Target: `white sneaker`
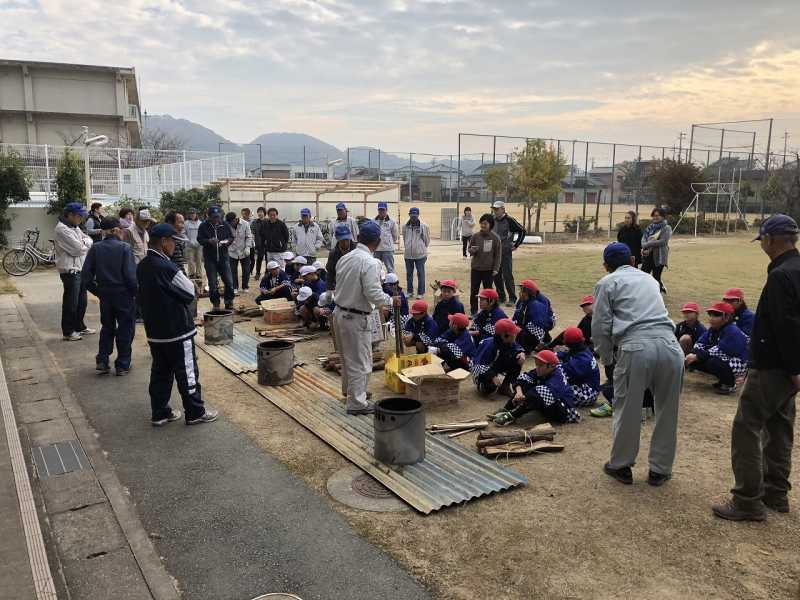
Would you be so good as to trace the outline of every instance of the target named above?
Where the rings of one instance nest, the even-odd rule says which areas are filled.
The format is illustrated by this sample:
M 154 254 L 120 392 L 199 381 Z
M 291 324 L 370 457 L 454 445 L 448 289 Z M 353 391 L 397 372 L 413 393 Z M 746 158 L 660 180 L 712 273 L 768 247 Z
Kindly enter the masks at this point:
M 234 296 L 239 296 L 240 294 L 240 290 L 238 289 L 234 289 Z
M 71 334 L 63 336 L 63 340 L 66 341 L 77 341 L 82 340 L 82 335 L 78 332 L 72 332 Z
M 88 327 L 83 330 L 79 332 L 77 332 L 81 335 L 89 335 L 97 333 L 96 329 L 88 328 Z
M 209 286 L 207 285 L 204 286 L 204 291 L 207 292 L 211 291 L 210 290 Z

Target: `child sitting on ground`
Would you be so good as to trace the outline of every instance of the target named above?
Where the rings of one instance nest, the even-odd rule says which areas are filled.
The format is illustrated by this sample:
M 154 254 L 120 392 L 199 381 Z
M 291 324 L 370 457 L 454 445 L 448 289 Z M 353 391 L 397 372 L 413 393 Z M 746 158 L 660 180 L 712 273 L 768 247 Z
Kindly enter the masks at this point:
M 583 297 L 579 305 L 584 315 L 576 327 L 582 331 L 584 337 L 585 343 L 590 349 L 594 349 L 591 339 L 591 330 L 593 311 L 594 298 L 591 294 Z M 547 345 L 547 349 L 553 349 L 565 345 L 564 338 L 564 331 Z
M 448 316 L 449 324 L 448 329 L 440 334 L 434 341 L 433 346 L 429 349 L 433 354 L 437 354 L 444 362 L 448 371 L 460 368 L 469 370 L 472 366 L 472 359 L 475 354 L 475 345 L 468 331 L 469 321 L 468 317 L 461 312 Z
M 731 305 L 734 310 L 732 321 L 743 333 L 749 337 L 751 336 L 753 327 L 755 320 L 755 314 L 747 306 L 744 297 L 743 289 L 737 288 L 729 288 L 723 295 L 723 301 Z
M 583 332 L 578 327 L 568 327 L 563 334 L 563 340 L 568 350 L 557 353 L 568 382 L 572 389 L 575 406 L 581 408 L 595 405 L 600 389 L 600 373 L 598 364 L 590 348 L 586 345 Z
M 296 256 L 291 260 L 286 263 L 285 271 L 296 290 L 298 288 L 302 286 L 302 282 L 300 280 L 300 269 L 307 264 L 305 257 L 301 256 Z
M 512 385 L 516 380 L 525 361 L 525 354 L 523 348 L 515 341 L 520 330 L 510 319 L 506 318 L 496 321 L 494 335 L 481 341 L 473 361 L 472 373 L 473 379 L 480 394 L 487 395 L 496 391 L 509 398 L 513 393 Z M 497 380 L 500 375 L 505 375 L 502 383 L 498 389 Z
M 396 295 L 400 298 L 400 307 L 399 307 L 401 322 L 401 326 L 405 325 L 409 317 L 409 308 L 407 299 L 402 289 L 399 284 L 399 277 L 394 273 L 388 273 L 385 278 L 382 288 L 385 294 L 392 298 Z M 389 305 L 384 307 L 384 315 L 387 322 L 393 322 L 394 312 L 394 307 L 391 302 Z
M 326 289 L 325 284 L 319 277 L 316 270 L 313 266 L 308 265 L 301 267 L 299 275 L 302 281 L 302 285 L 310 288 L 315 295 L 320 296 Z
M 713 386 L 718 394 L 731 395 L 736 389 L 737 378 L 742 378 L 747 369 L 749 339 L 733 321 L 734 309 L 729 303 L 717 302 L 707 309 L 709 320 L 709 329 L 703 334 L 695 345 L 692 353 L 686 356 L 685 362 L 688 367 L 716 376 L 718 380 Z
M 433 345 L 433 342 L 437 336 L 438 330 L 435 322 L 428 314 L 428 304 L 423 300 L 416 300 L 411 306 L 411 318 L 409 318 L 403 328 L 403 341 L 406 347 L 411 347 L 415 348 L 416 353 L 428 353 L 428 347 Z
M 518 340 L 527 353 L 540 349 L 551 340 L 549 331 L 553 329 L 556 319 L 551 307 L 549 299 L 541 293 L 537 283 L 532 280 L 523 280 L 520 285 L 520 293 L 514 313 L 513 320 L 521 329 Z
M 568 384 L 563 370 L 555 353 L 550 350 L 542 350 L 534 355 L 536 368 L 521 375 L 514 384 L 515 394 L 506 404 L 504 408 L 492 418 L 499 427 L 509 425 L 524 414 L 534 410 L 541 411 L 549 421 L 556 423 L 575 423 L 580 421 L 580 415 L 575 407 L 572 389 Z
M 267 270 L 259 285 L 260 293 L 254 301 L 259 305 L 262 301 L 280 298 L 292 301 L 292 286 L 289 278 L 276 261 L 269 261 L 267 265 Z
M 687 302 L 681 308 L 681 312 L 684 318 L 684 320 L 677 324 L 675 330 L 675 334 L 686 356 L 691 353 L 694 346 L 700 338 L 707 330 L 700 321 L 698 317 L 700 309 L 698 304 L 693 302 Z
M 453 280 L 447 279 L 439 282 L 440 294 L 440 299 L 435 306 L 433 314 L 433 318 L 436 323 L 438 330 L 443 332 L 447 330 L 449 326 L 448 316 L 453 314 L 465 312 L 464 305 L 456 298 L 457 283 Z
M 484 288 L 478 293 L 479 311 L 475 316 L 473 320 L 474 327 L 471 333 L 476 344 L 479 344 L 482 340 L 493 337 L 495 333 L 495 323 L 501 319 L 505 319 L 508 317 L 499 306 L 499 294 L 493 289 L 488 289 Z
M 316 261 L 311 265 L 315 268 L 318 277 L 322 282 L 326 282 L 327 271 L 324 265 L 320 261 Z

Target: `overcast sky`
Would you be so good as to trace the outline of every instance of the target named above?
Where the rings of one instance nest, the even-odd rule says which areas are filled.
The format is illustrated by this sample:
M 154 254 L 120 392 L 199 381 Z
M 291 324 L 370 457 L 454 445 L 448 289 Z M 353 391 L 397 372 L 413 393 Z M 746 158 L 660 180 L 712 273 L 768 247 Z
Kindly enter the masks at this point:
M 459 131 L 671 145 L 691 123 L 776 116 L 776 135 L 782 147 L 784 128 L 795 132 L 794 146 L 800 145 L 800 0 L 649 1 L 373 0 L 218 0 L 212 1 L 0 0 L 3 57 L 136 67 L 145 110 L 153 114 L 166 113 L 198 122 L 237 142 L 245 142 L 270 130 L 308 133 L 338 146 L 370 145 L 388 150 L 455 153 Z M 465 140 L 465 150 L 475 151 L 478 142 Z

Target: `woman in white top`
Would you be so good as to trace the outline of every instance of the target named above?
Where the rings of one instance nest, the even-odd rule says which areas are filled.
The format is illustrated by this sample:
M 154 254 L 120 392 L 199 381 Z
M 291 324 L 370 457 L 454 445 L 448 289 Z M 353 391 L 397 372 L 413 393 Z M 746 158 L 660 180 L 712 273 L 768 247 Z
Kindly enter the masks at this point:
M 465 207 L 461 218 L 460 219 L 460 226 L 462 245 L 462 255 L 464 258 L 468 258 L 467 249 L 471 237 L 472 237 L 475 224 L 475 220 L 470 207 Z

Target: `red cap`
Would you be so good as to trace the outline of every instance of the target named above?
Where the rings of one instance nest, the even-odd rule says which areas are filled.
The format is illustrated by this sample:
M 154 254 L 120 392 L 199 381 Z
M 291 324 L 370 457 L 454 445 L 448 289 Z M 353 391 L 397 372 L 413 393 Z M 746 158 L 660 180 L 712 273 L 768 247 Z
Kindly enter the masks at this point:
M 506 318 L 498 320 L 495 324 L 495 330 L 496 334 L 508 334 L 510 333 L 516 335 L 521 329 L 510 319 Z
M 411 309 L 411 314 L 422 314 L 428 312 L 428 305 L 426 301 L 422 300 L 417 300 L 412 303 Z
M 681 308 L 681 312 L 692 312 L 699 313 L 700 309 L 698 303 L 692 302 L 686 302 Z
M 465 328 L 469 326 L 469 318 L 465 314 L 461 313 L 457 313 L 448 315 L 448 320 L 452 323 L 461 328 Z
M 733 307 L 729 304 L 725 302 L 716 302 L 706 309 L 707 312 L 715 312 L 729 315 L 733 315 L 735 311 Z
M 478 295 L 479 298 L 483 298 L 489 300 L 499 301 L 499 296 L 497 292 L 493 289 L 482 289 Z
M 446 280 L 441 280 L 439 283 L 440 288 L 443 287 L 447 287 L 451 288 L 455 291 L 457 289 L 457 285 L 455 281 L 456 280 L 448 279 L 444 279 Z
M 529 290 L 533 293 L 538 293 L 539 289 L 538 284 L 533 280 L 524 280 L 520 283 L 520 287 L 525 288 Z
M 583 297 L 579 305 L 581 307 L 589 304 L 593 304 L 594 303 L 594 299 L 593 295 L 588 295 Z
M 577 327 L 569 327 L 564 330 L 564 342 L 568 345 L 580 343 L 584 342 L 585 338 L 583 332 Z
M 557 355 L 553 351 L 549 350 L 542 350 L 534 355 L 535 359 L 548 365 L 556 365 L 560 362 Z
M 723 300 L 736 299 L 740 300 L 744 300 L 744 294 L 742 289 L 738 288 L 731 288 L 726 290 L 723 296 Z

